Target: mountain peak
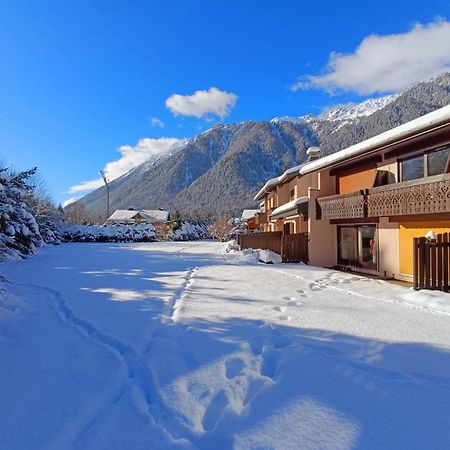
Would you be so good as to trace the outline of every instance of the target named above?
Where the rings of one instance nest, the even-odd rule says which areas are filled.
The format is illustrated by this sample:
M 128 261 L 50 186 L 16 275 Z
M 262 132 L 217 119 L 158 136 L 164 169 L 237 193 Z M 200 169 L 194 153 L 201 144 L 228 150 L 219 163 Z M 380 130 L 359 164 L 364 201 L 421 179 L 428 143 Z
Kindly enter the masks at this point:
M 311 115 L 293 118 L 278 118 L 268 122 L 249 121 L 231 124 L 218 124 L 189 140 L 180 148 L 170 154 L 143 163 L 128 174 L 110 183 L 111 208 L 125 208 L 132 203 L 136 208 L 153 209 L 159 206 L 172 211 L 177 209 L 186 214 L 235 212 L 254 207 L 253 196 L 268 179 L 281 174 L 287 169 L 305 161 L 307 149 L 312 146 L 320 146 L 322 156 L 333 153 L 388 130 L 450 103 L 450 72 L 433 80 L 421 83 L 400 94 L 366 100 L 360 104 L 336 106 L 315 116 Z M 101 213 L 105 210 L 105 188 L 99 188 L 78 201 L 92 212 Z
M 323 112 L 317 115 L 310 114 L 297 117 L 285 116 L 272 119 L 272 122 L 278 122 L 307 123 L 323 121 L 328 121 L 332 122 L 339 121 L 353 121 L 360 118 L 369 116 L 391 103 L 398 98 L 400 94 L 394 94 L 382 97 L 369 99 L 357 104 L 351 103 L 340 105 L 325 109 Z

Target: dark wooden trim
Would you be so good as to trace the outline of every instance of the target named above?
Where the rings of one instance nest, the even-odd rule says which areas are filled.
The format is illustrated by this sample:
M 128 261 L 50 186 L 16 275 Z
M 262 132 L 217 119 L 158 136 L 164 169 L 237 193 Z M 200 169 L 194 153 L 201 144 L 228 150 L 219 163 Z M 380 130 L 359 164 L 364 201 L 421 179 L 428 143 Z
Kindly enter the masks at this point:
M 413 287 L 416 291 L 419 287 L 418 276 L 419 265 L 418 258 L 419 244 L 418 246 L 419 238 L 415 237 L 414 239 L 413 237 L 413 275 L 414 273 L 413 280 Z
M 409 155 L 414 156 L 414 153 L 420 154 L 430 150 L 436 149 L 445 145 L 450 144 L 450 127 L 448 124 L 447 127 L 437 130 L 430 136 L 430 133 L 426 135 L 421 135 L 411 139 L 414 142 L 406 143 L 398 143 L 398 146 L 384 154 L 384 159 L 391 159 Z M 430 139 L 430 143 L 426 141 Z
M 330 224 L 333 225 L 347 225 L 351 226 L 357 224 L 365 224 L 370 225 L 379 223 L 379 218 L 375 217 L 376 218 L 372 218 L 364 217 L 364 218 L 342 219 L 330 219 Z
M 414 136 L 407 141 L 403 141 L 394 144 L 397 148 L 392 149 L 384 154 L 384 159 L 392 159 L 401 156 L 412 155 L 414 153 L 420 153 L 449 144 L 450 142 L 450 125 L 447 124 L 440 128 L 430 131 L 426 134 Z
M 345 163 L 345 164 L 333 167 L 329 172 L 330 176 L 339 176 L 350 175 L 365 170 L 376 167 L 376 164 L 382 161 L 382 155 L 376 155 L 370 158 L 366 158 L 360 161 L 355 161 L 351 163 Z

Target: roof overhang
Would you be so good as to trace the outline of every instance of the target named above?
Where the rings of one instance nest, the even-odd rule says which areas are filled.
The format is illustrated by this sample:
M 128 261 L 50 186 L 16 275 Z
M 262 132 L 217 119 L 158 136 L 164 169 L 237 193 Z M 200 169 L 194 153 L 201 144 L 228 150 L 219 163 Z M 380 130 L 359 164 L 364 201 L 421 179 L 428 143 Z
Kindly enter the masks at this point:
M 313 172 L 334 166 L 340 163 L 378 150 L 382 148 L 417 135 L 428 132 L 450 123 L 450 104 L 444 107 L 387 131 L 335 153 L 308 163 L 302 166 L 299 171 L 300 175 L 304 175 Z
M 256 195 L 254 198 L 255 202 L 260 200 L 277 186 L 290 181 L 299 175 L 299 169 L 305 164 L 301 164 L 288 169 L 284 173 L 278 177 L 273 178 L 267 181 L 263 187 Z
M 280 219 L 286 217 L 295 216 L 295 215 L 307 213 L 308 207 L 309 198 L 305 196 L 289 202 L 279 207 L 272 211 L 270 215 L 270 219 Z

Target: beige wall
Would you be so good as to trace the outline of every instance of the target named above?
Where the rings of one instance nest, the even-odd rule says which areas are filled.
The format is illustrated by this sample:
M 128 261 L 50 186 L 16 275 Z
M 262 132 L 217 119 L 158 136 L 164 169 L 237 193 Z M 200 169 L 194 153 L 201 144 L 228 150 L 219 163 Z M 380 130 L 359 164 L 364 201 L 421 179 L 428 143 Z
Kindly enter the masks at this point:
M 399 270 L 399 233 L 398 224 L 389 222 L 388 218 L 381 217 L 379 222 L 378 229 L 378 247 L 379 269 L 379 273 L 381 277 L 392 278 L 398 278 Z
M 282 184 L 284 185 L 277 186 L 277 194 L 278 202 L 277 206 L 280 206 L 288 202 L 289 202 L 289 185 L 287 184 Z
M 326 267 L 333 267 L 337 262 L 337 236 L 336 225 L 331 225 L 328 220 L 316 220 L 316 198 L 335 194 L 335 177 L 329 176 L 329 171 L 325 170 L 319 174 L 318 183 L 320 190 L 310 189 L 308 194 L 309 198 L 308 228 L 309 238 L 309 259 L 311 265 Z

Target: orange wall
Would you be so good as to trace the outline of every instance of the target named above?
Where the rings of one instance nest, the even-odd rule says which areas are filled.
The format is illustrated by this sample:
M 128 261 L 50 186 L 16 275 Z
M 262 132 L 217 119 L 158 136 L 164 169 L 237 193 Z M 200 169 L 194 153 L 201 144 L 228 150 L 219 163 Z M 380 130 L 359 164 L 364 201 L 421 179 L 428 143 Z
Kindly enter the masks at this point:
M 437 234 L 446 232 L 450 232 L 450 225 L 449 221 L 430 221 L 428 222 L 407 222 L 399 224 L 399 240 L 400 262 L 399 266 L 400 274 L 409 275 L 413 275 L 413 237 L 424 237 L 427 232 L 432 230 Z
M 345 175 L 338 176 L 338 184 L 339 194 L 342 194 L 359 191 L 358 190 L 371 188 L 373 187 L 376 174 L 376 168 L 371 168 L 366 170 L 360 171 L 356 173 Z

